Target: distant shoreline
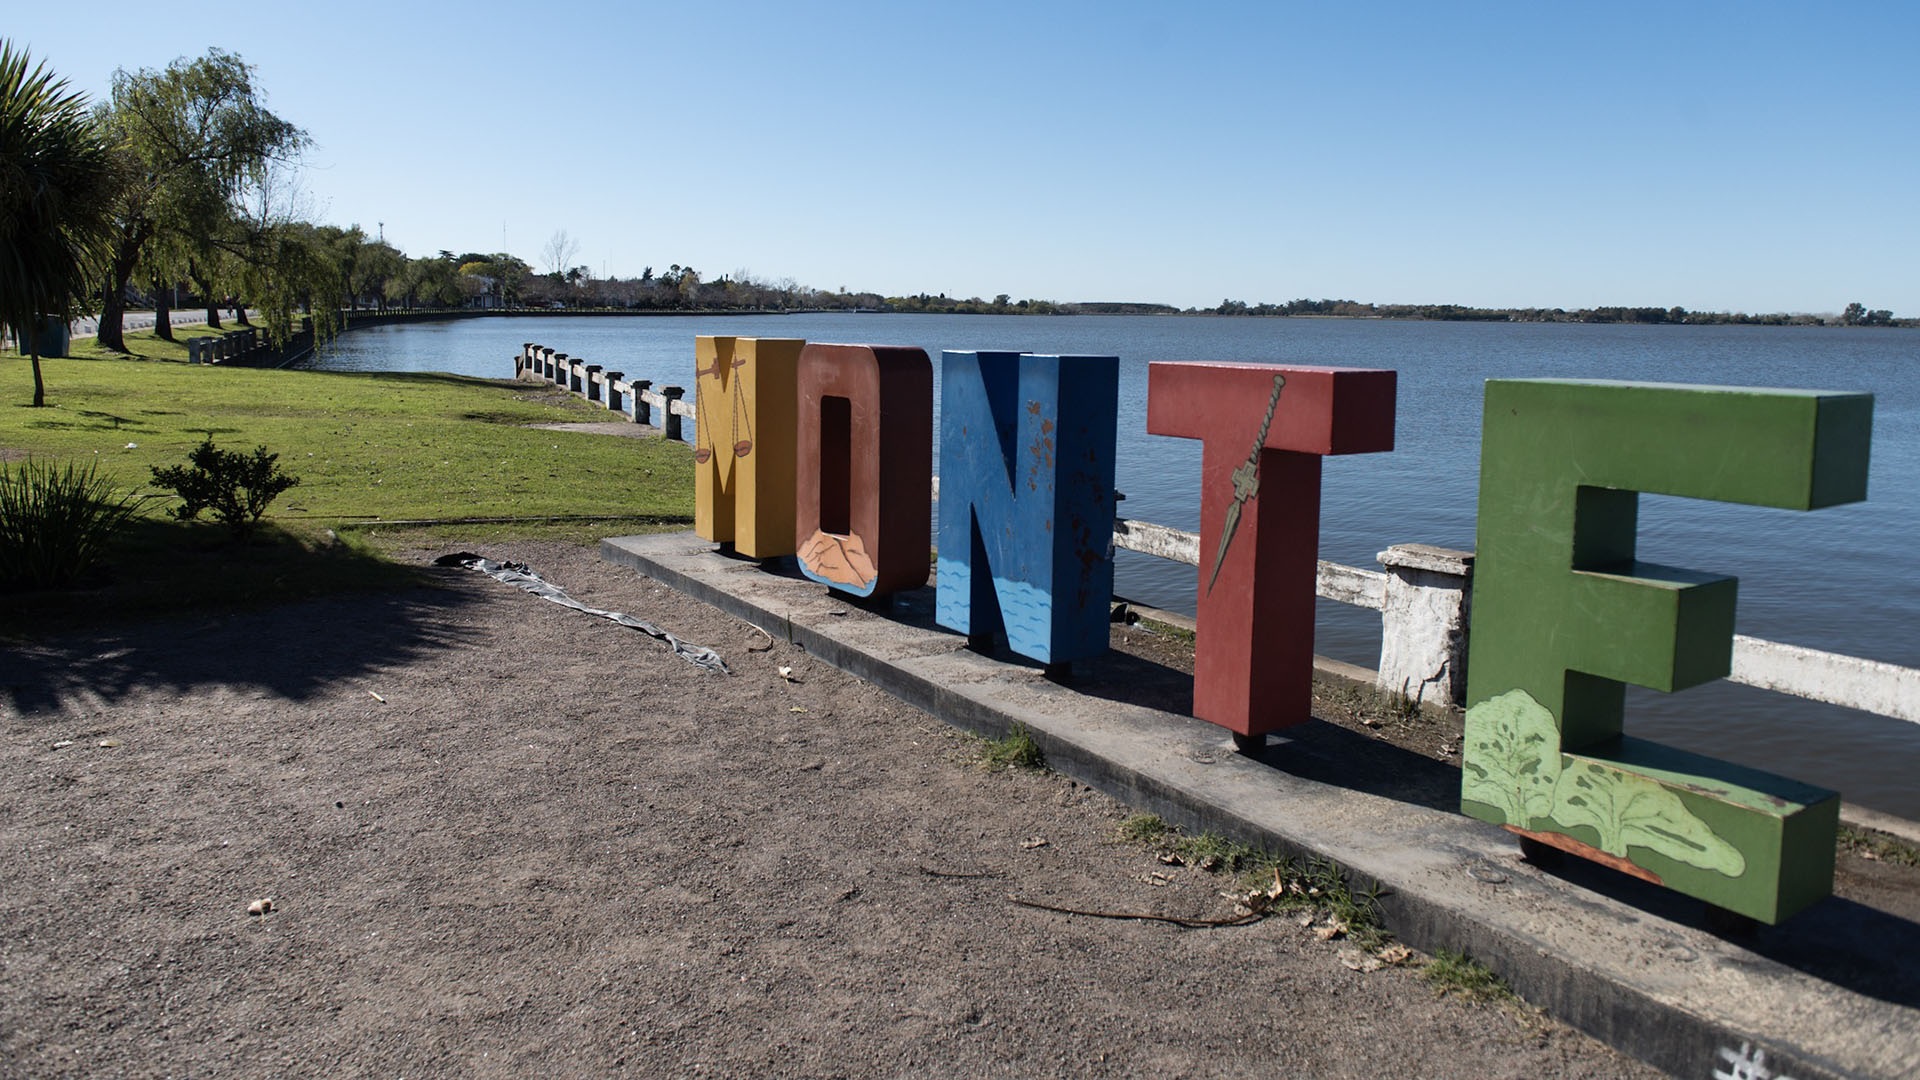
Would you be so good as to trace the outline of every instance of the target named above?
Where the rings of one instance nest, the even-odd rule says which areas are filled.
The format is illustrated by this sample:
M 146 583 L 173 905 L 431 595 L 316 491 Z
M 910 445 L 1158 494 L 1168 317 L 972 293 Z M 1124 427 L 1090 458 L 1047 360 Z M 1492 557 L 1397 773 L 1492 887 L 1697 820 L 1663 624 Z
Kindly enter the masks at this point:
M 1920 329 L 1920 319 L 1898 319 L 1885 322 L 1850 323 L 1815 315 L 1776 315 L 1754 316 L 1718 313 L 1685 313 L 1684 317 L 1659 319 L 1607 317 L 1580 317 L 1578 312 L 1543 313 L 1539 318 L 1520 314 L 1432 315 L 1409 312 L 1375 312 L 1225 313 L 1208 310 L 1076 310 L 1094 305 L 1061 305 L 1061 309 L 1050 313 L 954 311 L 892 311 L 863 308 L 806 308 L 770 309 L 710 308 L 684 309 L 640 308 L 528 308 L 426 309 L 343 312 L 342 331 L 386 325 L 484 318 L 590 317 L 726 317 L 840 314 L 980 316 L 1001 315 L 1042 318 L 1085 316 L 1286 319 L 1429 322 L 1616 324 L 1679 326 L 1734 325 L 1825 328 Z

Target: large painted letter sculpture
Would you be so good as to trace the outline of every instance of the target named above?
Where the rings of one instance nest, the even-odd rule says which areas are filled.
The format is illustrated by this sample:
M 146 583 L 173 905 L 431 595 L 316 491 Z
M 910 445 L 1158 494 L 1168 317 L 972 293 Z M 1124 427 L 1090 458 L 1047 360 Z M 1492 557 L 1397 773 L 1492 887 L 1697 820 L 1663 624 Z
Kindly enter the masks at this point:
M 943 352 L 940 493 L 936 620 L 981 642 L 1003 632 L 1011 651 L 1049 664 L 1100 655 L 1107 650 L 1112 582 L 1113 477 L 1117 419 L 1118 359 L 1110 356 L 1045 356 L 1007 352 Z
M 800 355 L 796 538 L 800 568 L 810 579 L 858 596 L 884 595 L 926 584 L 931 522 L 932 382 L 930 359 L 922 349 L 880 346 L 807 344 Z
M 1392 450 L 1396 372 L 1385 370 L 1204 363 L 1150 363 L 1147 431 L 1203 440 L 1194 715 L 1247 737 L 1305 722 L 1311 711 L 1312 652 L 1322 456 Z
M 795 552 L 795 516 L 794 499 L 797 366 L 804 340 L 696 336 L 696 534 L 707 540 L 733 544 L 742 555 L 765 560 Z
M 1622 729 L 1624 683 L 1672 692 L 1729 673 L 1736 579 L 1635 561 L 1638 492 L 1805 510 L 1865 499 L 1872 396 L 1588 381 L 1493 380 L 1486 390 L 1462 798 L 1464 812 L 1755 919 L 1774 924 L 1831 892 L 1838 797 L 1829 791 L 1624 736 Z

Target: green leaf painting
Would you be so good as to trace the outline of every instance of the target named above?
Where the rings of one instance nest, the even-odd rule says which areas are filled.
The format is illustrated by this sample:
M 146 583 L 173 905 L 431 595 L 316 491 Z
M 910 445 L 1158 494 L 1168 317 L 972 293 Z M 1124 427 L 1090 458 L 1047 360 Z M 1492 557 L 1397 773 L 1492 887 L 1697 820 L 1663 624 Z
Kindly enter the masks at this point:
M 1562 767 L 1558 728 L 1551 713 L 1524 691 L 1516 689 L 1471 707 L 1465 719 L 1463 797 L 1501 809 L 1506 823 L 1527 829 L 1533 819 L 1549 815 Z
M 1519 828 L 1564 832 L 1575 826 L 1587 825 L 1598 834 L 1600 851 L 1627 859 L 1629 846 L 1645 849 L 1692 866 L 1739 878 L 1746 870 L 1746 858 L 1657 781 L 1592 760 L 1576 760 L 1558 751 L 1559 732 L 1552 713 L 1518 688 L 1472 707 L 1466 715 L 1462 797 L 1499 809 L 1506 823 Z
M 1579 761 L 1564 771 L 1555 792 L 1554 819 L 1565 826 L 1589 825 L 1599 833 L 1601 850 L 1625 858 L 1629 845 L 1646 848 L 1683 863 L 1737 878 L 1745 872 L 1745 857 L 1688 810 L 1678 797 L 1655 781 L 1593 761 Z

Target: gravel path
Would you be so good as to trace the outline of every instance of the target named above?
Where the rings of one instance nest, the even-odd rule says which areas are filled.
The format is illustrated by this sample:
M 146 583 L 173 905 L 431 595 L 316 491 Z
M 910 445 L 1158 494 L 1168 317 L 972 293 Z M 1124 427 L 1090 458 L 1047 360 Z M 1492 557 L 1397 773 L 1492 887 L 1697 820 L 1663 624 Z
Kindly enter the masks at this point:
M 1076 917 L 1014 905 L 1009 895 L 1063 906 L 1215 918 L 1231 914 L 1225 880 L 1114 839 L 1124 806 L 1054 774 L 985 770 L 945 725 L 747 626 L 572 546 L 519 543 L 480 551 L 525 562 L 590 605 L 632 613 L 723 653 L 736 674 L 710 676 L 637 632 L 553 605 L 466 570 L 435 570 L 430 589 L 127 627 L 0 654 L 0 1075 L 919 1076 L 1601 1077 L 1657 1075 L 1582 1036 L 1512 1008 L 1438 998 L 1406 967 L 1362 973 L 1291 918 L 1220 930 Z

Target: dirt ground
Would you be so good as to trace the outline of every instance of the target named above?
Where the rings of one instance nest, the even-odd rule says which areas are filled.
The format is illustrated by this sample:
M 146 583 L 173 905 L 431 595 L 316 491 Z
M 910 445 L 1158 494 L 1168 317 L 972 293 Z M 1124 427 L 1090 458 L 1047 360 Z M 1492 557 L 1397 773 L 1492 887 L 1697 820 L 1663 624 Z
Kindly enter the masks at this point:
M 1221 918 L 1229 882 L 1115 838 L 1125 807 L 1055 774 L 981 768 L 966 741 L 937 721 L 722 614 L 567 544 L 514 544 L 481 553 L 525 562 L 587 603 L 637 615 L 723 653 L 735 675 L 709 675 L 640 633 L 551 604 L 467 570 L 432 570 L 431 585 L 399 594 L 328 599 L 258 613 L 141 623 L 0 653 L 0 1075 L 673 1075 L 776 1076 L 1175 1075 L 1516 1077 L 1657 1075 L 1583 1036 L 1512 1007 L 1439 998 L 1407 967 L 1360 973 L 1293 918 L 1214 930 L 1081 917 L 1015 905 L 1009 896 L 1076 908 Z

